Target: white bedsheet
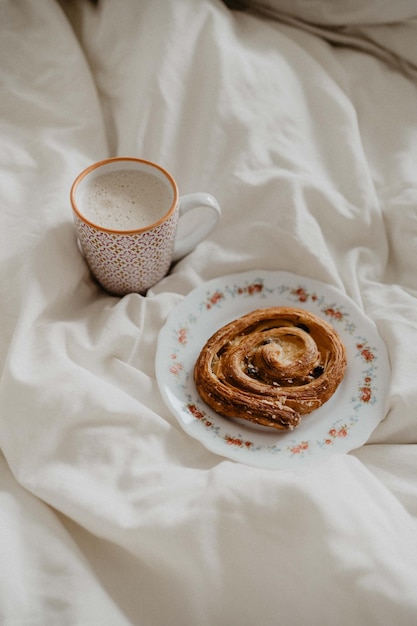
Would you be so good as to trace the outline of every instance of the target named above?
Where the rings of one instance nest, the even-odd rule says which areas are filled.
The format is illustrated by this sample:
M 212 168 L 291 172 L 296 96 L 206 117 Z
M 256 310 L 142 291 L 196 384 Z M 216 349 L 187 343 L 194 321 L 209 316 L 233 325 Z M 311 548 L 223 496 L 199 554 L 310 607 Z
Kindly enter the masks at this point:
M 218 0 L 100 1 L 97 8 L 81 0 L 59 4 L 51 0 L 4 0 L 0 6 L 0 131 L 0 261 L 2 297 L 0 303 L 0 439 L 2 451 L 0 479 L 0 622 L 5 625 L 214 626 L 356 624 L 414 626 L 417 622 L 417 355 L 417 81 L 415 75 L 357 48 L 333 46 L 316 35 L 259 15 L 232 11 Z M 364 447 L 316 464 L 276 471 L 250 467 L 213 454 L 184 432 L 163 402 L 156 383 L 154 362 L 158 333 L 171 309 L 194 287 L 213 277 L 251 269 L 285 270 L 329 283 L 344 292 L 373 320 L 387 346 L 392 370 L 385 417 Z M 135 293 L 118 300 L 96 286 L 77 248 L 69 203 L 69 188 L 74 177 L 91 162 L 120 154 L 156 160 L 173 173 L 182 193 L 205 190 L 215 194 L 224 212 L 217 230 L 144 297 Z M 410 33 L 407 55 L 412 58 L 415 30 L 406 25 L 401 32 Z

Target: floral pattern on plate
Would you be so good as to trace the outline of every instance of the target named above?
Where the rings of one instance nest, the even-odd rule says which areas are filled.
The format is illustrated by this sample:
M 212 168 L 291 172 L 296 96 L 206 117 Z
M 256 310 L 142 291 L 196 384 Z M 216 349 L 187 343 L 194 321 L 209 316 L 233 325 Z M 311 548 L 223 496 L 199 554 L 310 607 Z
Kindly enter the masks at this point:
M 186 432 L 214 452 L 234 460 L 261 467 L 279 468 L 326 456 L 330 453 L 345 453 L 364 444 L 384 416 L 385 396 L 390 371 L 385 345 L 379 336 L 374 325 L 347 296 L 330 286 L 317 281 L 285 272 L 256 271 L 222 277 L 208 282 L 195 289 L 172 311 L 160 333 L 156 361 L 156 368 L 158 383 L 165 402 Z M 225 418 L 215 412 L 202 401 L 194 385 L 193 372 L 195 362 L 206 340 L 223 325 L 255 309 L 271 306 L 292 306 L 307 309 L 331 323 L 339 333 L 346 347 L 348 362 L 345 378 L 332 398 L 319 409 L 303 418 L 300 426 L 293 431 L 282 432 L 257 426 L 243 420 Z

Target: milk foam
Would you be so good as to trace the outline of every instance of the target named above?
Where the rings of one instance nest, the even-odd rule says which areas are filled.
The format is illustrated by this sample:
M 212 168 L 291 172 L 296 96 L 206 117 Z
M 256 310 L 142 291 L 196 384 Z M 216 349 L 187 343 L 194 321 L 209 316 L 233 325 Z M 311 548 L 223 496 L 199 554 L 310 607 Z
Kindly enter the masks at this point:
M 82 200 L 82 212 L 86 219 L 104 228 L 115 230 L 134 230 L 146 227 L 156 222 L 168 212 L 173 199 L 173 192 L 167 184 L 152 174 L 146 172 L 131 170 L 120 170 L 99 175 L 86 185 Z

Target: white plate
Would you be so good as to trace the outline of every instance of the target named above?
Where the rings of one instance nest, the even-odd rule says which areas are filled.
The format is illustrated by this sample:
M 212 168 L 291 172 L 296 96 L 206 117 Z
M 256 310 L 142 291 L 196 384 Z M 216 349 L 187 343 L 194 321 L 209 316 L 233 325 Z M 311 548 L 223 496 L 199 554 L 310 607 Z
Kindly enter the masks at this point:
M 337 289 L 317 281 L 284 272 L 269 272 L 259 270 L 221 277 L 207 282 L 193 290 L 171 312 L 159 335 L 156 359 L 156 373 L 159 387 L 165 402 L 186 432 L 215 453 L 246 464 L 266 468 L 296 467 L 307 461 L 324 457 L 336 453 L 345 453 L 364 444 L 384 416 L 386 391 L 390 370 L 386 348 L 372 321 L 364 315 L 350 299 Z M 206 340 L 223 325 L 255 309 L 270 306 L 292 306 L 308 310 L 331 323 L 338 332 L 346 347 L 348 363 L 345 376 L 332 398 L 319 409 L 302 418 L 301 425 L 292 431 L 282 433 L 239 420 L 227 419 L 218 414 L 202 401 L 196 389 L 193 378 L 194 364 Z

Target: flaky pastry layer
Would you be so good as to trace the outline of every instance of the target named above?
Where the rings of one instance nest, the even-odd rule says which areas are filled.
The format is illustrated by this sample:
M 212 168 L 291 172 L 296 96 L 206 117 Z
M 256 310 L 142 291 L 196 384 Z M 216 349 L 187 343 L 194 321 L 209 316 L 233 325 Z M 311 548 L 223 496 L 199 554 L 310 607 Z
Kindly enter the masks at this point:
M 194 368 L 194 380 L 200 396 L 215 411 L 226 417 L 245 419 L 261 425 L 287 431 L 298 426 L 303 416 L 317 409 L 333 395 L 345 375 L 346 363 L 346 350 L 338 334 L 332 326 L 312 313 L 292 307 L 271 307 L 256 310 L 220 328 L 207 342 L 201 351 Z

